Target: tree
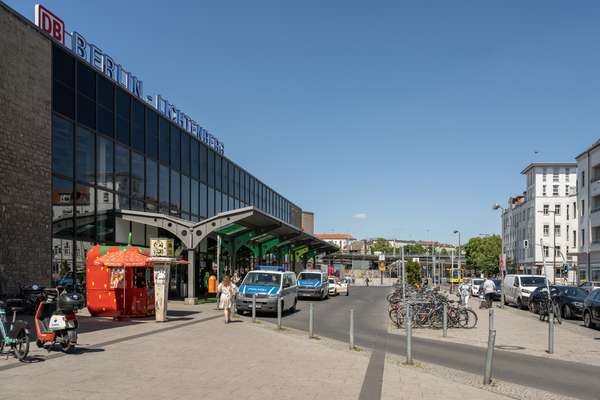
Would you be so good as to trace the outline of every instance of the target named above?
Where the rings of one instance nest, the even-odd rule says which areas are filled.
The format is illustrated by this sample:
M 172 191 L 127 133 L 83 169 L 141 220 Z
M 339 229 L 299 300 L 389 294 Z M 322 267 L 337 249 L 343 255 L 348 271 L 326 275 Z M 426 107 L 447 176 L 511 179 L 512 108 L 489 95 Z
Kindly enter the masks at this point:
M 440 253 L 441 255 L 446 256 L 448 255 L 448 251 L 444 248 L 443 248 Z
M 413 285 L 421 282 L 421 268 L 420 264 L 414 261 L 410 260 L 405 260 L 406 276 L 406 282 Z
M 426 253 L 426 249 L 420 244 L 410 244 L 405 246 L 405 253 L 408 254 L 424 254 Z
M 465 243 L 464 249 L 466 256 L 466 262 L 467 266 L 477 271 L 479 271 L 487 275 L 492 274 L 497 274 L 499 271 L 499 259 L 502 249 L 502 242 L 499 235 L 492 235 L 494 236 L 479 237 L 471 238 L 466 245 Z
M 391 253 L 393 249 L 392 248 L 388 241 L 382 238 L 377 238 L 371 248 L 372 252 L 379 251 L 383 253 L 384 254 Z

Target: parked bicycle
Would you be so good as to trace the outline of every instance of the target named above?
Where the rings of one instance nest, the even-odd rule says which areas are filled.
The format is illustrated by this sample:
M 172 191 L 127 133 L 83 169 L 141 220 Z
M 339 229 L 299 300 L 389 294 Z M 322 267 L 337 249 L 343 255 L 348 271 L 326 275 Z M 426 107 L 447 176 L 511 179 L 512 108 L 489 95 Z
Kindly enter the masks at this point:
M 16 313 L 24 310 L 24 307 L 15 304 L 20 304 L 20 300 L 10 299 L 6 302 L 0 301 L 0 333 L 2 336 L 0 342 L 0 354 L 5 354 L 8 356 L 11 352 L 18 360 L 22 361 L 27 357 L 29 350 L 29 328 L 27 322 L 16 319 Z M 11 322 L 7 322 L 6 313 L 7 307 L 13 314 Z M 9 350 L 5 352 L 5 347 L 9 347 Z

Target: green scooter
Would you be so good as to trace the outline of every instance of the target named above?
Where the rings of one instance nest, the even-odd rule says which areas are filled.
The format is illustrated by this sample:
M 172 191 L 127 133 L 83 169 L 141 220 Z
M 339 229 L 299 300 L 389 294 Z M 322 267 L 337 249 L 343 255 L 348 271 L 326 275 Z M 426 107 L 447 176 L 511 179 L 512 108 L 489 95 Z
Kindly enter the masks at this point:
M 11 352 L 18 360 L 22 361 L 27 357 L 29 350 L 29 328 L 27 322 L 15 319 L 17 312 L 23 311 L 25 307 L 17 306 L 10 306 L 10 310 L 13 314 L 12 321 L 8 324 L 6 316 L 6 303 L 0 300 L 0 354 L 5 354 L 8 356 Z M 9 300 L 6 301 L 10 303 L 20 300 Z M 5 352 L 4 347 L 10 348 L 10 350 Z

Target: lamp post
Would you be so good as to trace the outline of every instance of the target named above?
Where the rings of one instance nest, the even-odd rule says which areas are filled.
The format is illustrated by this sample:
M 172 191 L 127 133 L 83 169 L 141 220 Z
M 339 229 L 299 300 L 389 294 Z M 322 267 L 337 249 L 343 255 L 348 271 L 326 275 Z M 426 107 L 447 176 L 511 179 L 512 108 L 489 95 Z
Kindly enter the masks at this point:
M 458 234 L 458 260 L 457 267 L 459 275 L 460 275 L 461 267 L 461 235 L 460 231 L 456 230 L 453 231 L 454 234 Z M 453 277 L 454 279 L 453 270 L 452 273 L 450 277 L 451 281 L 451 286 L 450 291 L 452 294 L 453 290 L 454 282 Z
M 491 207 L 495 210 L 502 210 L 502 214 L 500 215 L 503 217 L 505 211 L 506 211 L 504 207 L 497 203 L 496 203 Z M 501 303 L 499 307 L 504 308 L 505 300 L 505 291 L 503 287 L 501 289 Z M 500 271 L 501 273 L 502 280 L 501 281 L 501 285 L 503 285 L 504 281 L 504 280 L 506 265 L 504 265 L 504 270 Z M 506 264 L 505 260 L 504 249 L 504 243 L 502 247 L 503 252 L 502 256 L 504 264 Z M 503 223 L 502 221 L 502 225 L 503 227 Z M 502 240 L 504 242 L 503 237 Z

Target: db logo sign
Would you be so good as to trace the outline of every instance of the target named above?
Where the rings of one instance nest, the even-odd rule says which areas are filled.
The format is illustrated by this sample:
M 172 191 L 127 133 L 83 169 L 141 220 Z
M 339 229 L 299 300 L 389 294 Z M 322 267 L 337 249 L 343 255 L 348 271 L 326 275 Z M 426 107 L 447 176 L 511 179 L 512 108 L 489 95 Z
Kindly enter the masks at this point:
M 35 21 L 36 25 L 46 33 L 64 45 L 64 35 L 65 29 L 64 22 L 58 17 L 41 5 L 37 4 L 35 6 Z

